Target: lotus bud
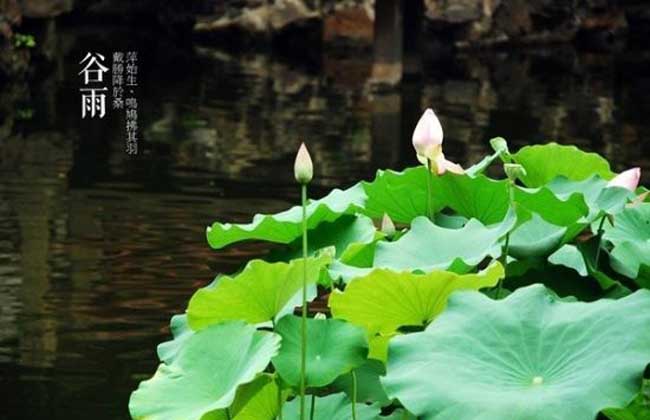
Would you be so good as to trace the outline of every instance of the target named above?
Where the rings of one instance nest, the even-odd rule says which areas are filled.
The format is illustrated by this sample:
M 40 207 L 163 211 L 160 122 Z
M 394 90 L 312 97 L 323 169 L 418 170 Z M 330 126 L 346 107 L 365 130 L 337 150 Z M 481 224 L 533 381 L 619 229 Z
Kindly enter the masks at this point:
M 434 161 L 442 151 L 443 131 L 440 122 L 432 109 L 427 109 L 421 117 L 414 130 L 412 137 L 412 142 L 420 161 L 427 160 Z
M 637 167 L 628 170 L 621 173 L 608 182 L 607 187 L 618 187 L 625 188 L 629 190 L 634 192 L 638 187 L 641 174 L 641 169 Z
M 517 180 L 515 179 L 521 178 L 527 175 L 525 168 L 519 164 L 505 163 L 504 166 L 504 170 L 509 180 L 513 182 Z
M 311 158 L 307 149 L 304 143 L 302 143 L 296 156 L 294 167 L 294 175 L 296 180 L 301 184 L 308 184 L 312 180 L 313 176 L 313 166 Z
M 386 213 L 385 212 L 382 219 L 381 230 L 387 237 L 391 237 L 396 233 L 396 229 L 394 224 L 392 220 L 388 214 Z

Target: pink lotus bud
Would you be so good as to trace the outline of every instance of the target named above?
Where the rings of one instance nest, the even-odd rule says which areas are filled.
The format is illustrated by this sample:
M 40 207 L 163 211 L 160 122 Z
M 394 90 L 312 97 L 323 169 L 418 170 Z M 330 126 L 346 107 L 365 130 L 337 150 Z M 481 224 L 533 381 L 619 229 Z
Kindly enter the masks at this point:
M 412 136 L 412 142 L 418 156 L 418 158 L 422 158 L 430 160 L 435 160 L 442 150 L 443 132 L 441 125 L 433 110 L 428 108 L 421 117 L 416 126 Z
M 302 143 L 296 156 L 294 167 L 294 175 L 296 180 L 301 184 L 308 184 L 312 180 L 313 176 L 313 166 L 311 158 L 307 149 L 304 143 Z
M 607 187 L 622 187 L 634 192 L 638 187 L 641 174 L 640 168 L 636 167 L 623 172 L 618 175 L 614 178 L 608 182 Z

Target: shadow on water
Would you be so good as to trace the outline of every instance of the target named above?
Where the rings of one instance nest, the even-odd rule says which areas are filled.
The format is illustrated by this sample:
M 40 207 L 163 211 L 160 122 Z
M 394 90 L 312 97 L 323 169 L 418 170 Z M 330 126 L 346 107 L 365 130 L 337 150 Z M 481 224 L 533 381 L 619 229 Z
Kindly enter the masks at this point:
M 234 248 L 215 254 L 205 243 L 204 228 L 215 220 L 246 221 L 256 212 L 276 212 L 297 199 L 291 171 L 293 155 L 300 141 L 307 140 L 316 163 L 317 195 L 334 186 L 345 186 L 384 167 L 401 168 L 415 163 L 408 137 L 423 107 L 434 106 L 445 127 L 447 156 L 462 163 L 477 161 L 487 150 L 487 139 L 500 134 L 516 146 L 552 139 L 600 152 L 611 159 L 616 169 L 638 164 L 649 171 L 650 59 L 649 51 L 581 52 L 562 47 L 506 53 L 502 51 L 466 53 L 440 60 L 426 60 L 424 76 L 391 93 L 374 94 L 365 86 L 370 70 L 370 56 L 357 54 L 329 54 L 317 69 L 262 54 L 237 56 L 203 47 L 175 44 L 119 29 L 53 28 L 51 43 L 44 43 L 52 60 L 42 63 L 27 82 L 12 82 L 2 88 L 2 118 L 0 122 L 0 388 L 5 398 L 2 412 L 10 419 L 117 419 L 128 418 L 126 407 L 130 391 L 156 368 L 155 345 L 166 338 L 168 317 L 183 310 L 194 289 L 208 283 L 217 272 L 230 272 L 261 250 L 254 245 Z M 88 50 L 109 53 L 116 50 L 136 50 L 140 52 L 139 99 L 140 153 L 135 159 L 125 153 L 124 120 L 113 110 L 105 120 L 82 121 L 80 117 L 78 62 Z

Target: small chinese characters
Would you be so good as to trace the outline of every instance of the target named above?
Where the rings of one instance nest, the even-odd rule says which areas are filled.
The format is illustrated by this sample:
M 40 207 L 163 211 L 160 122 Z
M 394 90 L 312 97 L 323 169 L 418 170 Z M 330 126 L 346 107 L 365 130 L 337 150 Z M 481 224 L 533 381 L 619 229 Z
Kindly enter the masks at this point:
M 124 52 L 113 52 L 112 78 L 113 92 L 112 101 L 113 109 L 124 109 L 124 102 L 123 98 L 124 94 Z
M 127 154 L 134 155 L 138 153 L 138 102 L 135 96 L 135 89 L 138 85 L 137 81 L 138 69 L 138 56 L 137 51 L 130 51 L 126 53 L 126 81 L 125 85 L 127 93 L 125 101 L 126 131 L 126 150 Z
M 108 71 L 108 67 L 103 65 L 105 58 L 102 54 L 88 52 L 86 56 L 78 63 L 84 66 L 78 75 L 83 75 L 83 82 L 85 87 L 79 89 L 82 95 L 81 100 L 81 111 L 82 119 L 88 117 L 93 118 L 97 117 L 104 118 L 106 111 L 106 95 L 107 87 L 100 85 L 104 83 L 103 75 Z

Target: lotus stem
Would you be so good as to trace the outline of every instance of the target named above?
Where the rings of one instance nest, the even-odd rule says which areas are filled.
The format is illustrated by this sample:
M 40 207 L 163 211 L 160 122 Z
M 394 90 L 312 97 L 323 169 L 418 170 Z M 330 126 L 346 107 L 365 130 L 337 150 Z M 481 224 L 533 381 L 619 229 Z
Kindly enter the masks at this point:
M 601 251 L 602 239 L 604 223 L 606 219 L 607 215 L 603 215 L 600 221 L 599 226 L 597 232 L 598 241 L 595 258 L 594 265 L 594 270 L 598 270 Z
M 305 420 L 305 397 L 306 383 L 305 379 L 306 373 L 306 360 L 307 338 L 307 268 L 308 248 L 306 208 L 307 196 L 307 187 L 306 183 L 301 183 L 301 190 L 302 216 L 302 237 L 303 259 L 302 311 L 302 330 L 301 363 L 300 386 L 300 419 Z
M 431 171 L 432 163 L 430 159 L 427 159 L 427 165 L 426 163 L 427 173 L 427 216 L 433 223 L 432 204 L 431 200 L 432 188 L 432 176 L 433 176 Z
M 504 277 L 499 280 L 497 287 L 496 295 L 496 299 L 499 299 L 501 296 L 503 285 L 503 281 L 507 276 L 507 258 L 509 250 L 510 232 L 506 233 L 504 248 L 501 257 L 501 263 L 504 269 Z M 515 204 L 514 185 L 514 181 L 510 180 L 507 184 L 508 193 L 509 199 L 509 207 L 514 209 L 516 202 Z
M 283 406 L 282 391 L 280 386 L 278 383 L 277 389 L 277 393 L 278 413 L 278 420 L 283 420 Z
M 231 420 L 231 416 L 229 408 L 226 408 L 225 412 L 227 420 Z
M 357 379 L 356 374 L 354 370 L 353 369 L 351 373 L 352 375 L 352 418 L 353 420 L 357 420 L 356 412 L 357 392 Z
M 315 409 L 315 402 L 316 404 L 315 394 L 312 394 L 311 397 L 310 417 L 310 420 L 312 420 L 314 419 Z

